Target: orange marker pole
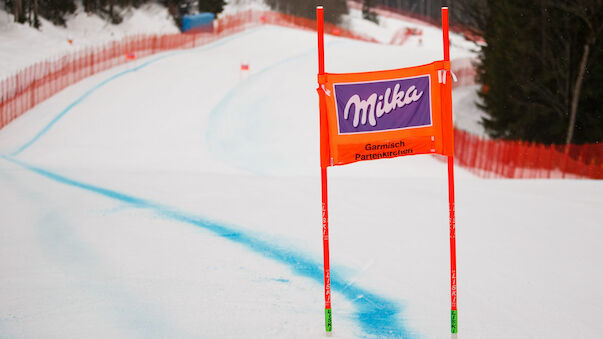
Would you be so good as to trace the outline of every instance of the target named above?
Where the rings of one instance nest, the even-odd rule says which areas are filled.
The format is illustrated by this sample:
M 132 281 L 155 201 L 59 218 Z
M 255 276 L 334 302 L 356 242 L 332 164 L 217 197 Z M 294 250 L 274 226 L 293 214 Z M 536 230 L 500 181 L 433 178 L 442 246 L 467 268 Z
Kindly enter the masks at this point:
M 327 174 L 327 167 L 323 165 L 326 162 L 322 158 L 325 154 L 324 149 L 328 147 L 328 143 L 326 131 L 327 126 L 325 109 L 323 104 L 324 98 L 320 99 L 320 128 L 321 166 L 322 206 L 322 222 L 323 244 L 324 272 L 325 316 L 325 329 L 328 334 L 332 331 L 331 294 L 330 267 L 329 260 L 328 214 Z M 316 7 L 317 25 L 318 49 L 318 74 L 319 76 L 325 73 L 324 60 L 324 11 L 322 6 Z M 319 96 L 323 96 L 322 90 L 319 83 Z
M 451 330 L 452 338 L 456 338 L 458 329 L 457 293 L 456 253 L 455 205 L 454 182 L 454 158 L 452 154 L 447 157 L 448 169 L 449 206 L 450 232 L 451 285 Z M 443 6 L 441 10 L 442 20 L 443 42 L 444 61 L 450 61 L 449 46 L 449 31 L 448 8 Z M 446 96 L 450 96 L 452 77 L 448 74 L 451 72 L 446 72 Z M 451 99 L 446 100 L 445 114 L 449 114 L 451 120 L 452 118 L 452 106 Z

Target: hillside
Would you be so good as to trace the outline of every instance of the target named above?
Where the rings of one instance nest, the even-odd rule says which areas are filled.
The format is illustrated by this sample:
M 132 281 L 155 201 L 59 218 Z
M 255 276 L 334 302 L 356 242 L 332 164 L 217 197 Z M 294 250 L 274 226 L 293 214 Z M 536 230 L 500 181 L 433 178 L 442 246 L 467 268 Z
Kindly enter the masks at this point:
M 316 35 L 311 31 L 266 25 L 240 32 L 196 48 L 155 54 L 96 74 L 61 91 L 0 130 L 0 272 L 0 333 L 7 338 L 156 337 L 201 338 L 324 338 L 324 320 L 317 99 L 316 92 Z M 597 338 L 603 331 L 598 312 L 603 304 L 601 259 L 602 182 L 589 180 L 483 180 L 457 166 L 457 217 L 459 338 Z M 449 338 L 449 247 L 446 165 L 431 156 L 413 156 L 329 168 L 329 181 L 334 338 Z M 421 44 L 415 37 L 401 45 L 377 44 L 330 36 L 326 37 L 326 68 L 330 73 L 395 68 L 433 61 L 441 57 L 441 37 L 435 28 L 425 27 Z M 472 44 L 457 36 L 453 37 L 453 58 L 473 56 Z M 373 29 L 394 33 L 414 21 Z M 243 60 L 251 65 L 247 74 L 239 68 Z M 467 105 L 469 99 L 458 96 L 454 99 Z M 463 110 L 455 105 L 455 114 L 462 118 Z

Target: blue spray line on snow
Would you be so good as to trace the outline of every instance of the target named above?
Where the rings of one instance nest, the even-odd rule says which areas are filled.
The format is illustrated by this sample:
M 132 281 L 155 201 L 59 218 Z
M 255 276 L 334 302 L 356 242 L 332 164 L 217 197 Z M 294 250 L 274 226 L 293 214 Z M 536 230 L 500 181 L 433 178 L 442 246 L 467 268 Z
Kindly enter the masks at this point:
M 331 275 L 331 288 L 348 298 L 357 307 L 356 319 L 366 333 L 380 337 L 395 337 L 410 338 L 411 335 L 396 319 L 401 310 L 398 305 L 381 297 L 350 284 L 336 274 Z M 266 249 L 261 249 L 261 253 L 278 261 L 287 263 L 298 274 L 310 277 L 322 284 L 324 278 L 322 266 L 318 264 L 305 259 L 300 261 L 300 255 L 289 254 L 287 250 L 280 249 L 276 254 L 273 247 Z M 312 54 L 312 52 L 306 52 L 282 60 L 264 68 L 253 74 L 245 81 L 230 89 L 210 113 L 210 125 L 215 122 L 217 116 L 223 112 L 237 94 L 241 92 L 243 88 L 248 88 L 263 75 L 287 63 L 292 62 Z M 207 136 L 210 146 L 214 130 L 211 126 L 207 131 Z M 341 41 L 329 42 L 327 46 L 335 44 Z M 412 337 L 419 337 L 415 333 Z M 257 251 L 257 248 L 252 248 Z
M 11 154 L 12 156 L 16 156 L 28 148 L 51 129 L 60 119 L 72 109 L 93 93 L 108 83 L 129 73 L 137 71 L 151 64 L 176 53 L 170 53 L 146 62 L 137 67 L 120 72 L 104 80 L 87 91 L 66 107 L 31 139 Z
M 206 45 L 190 50 L 185 50 L 167 53 L 152 59 L 134 68 L 122 71 L 104 80 L 87 91 L 75 100 L 64 109 L 44 127 L 33 137 L 10 155 L 13 156 L 17 156 L 36 142 L 45 134 L 64 116 L 76 106 L 86 99 L 90 95 L 110 82 L 125 75 L 139 70 L 168 57 L 179 54 L 209 50 L 223 45 L 231 40 L 242 37 L 258 29 L 254 28 L 232 36 L 224 38 Z
M 170 56 L 215 48 L 231 40 L 253 32 L 256 28 L 192 50 L 174 52 L 163 55 L 148 61 L 132 69 L 126 70 L 116 74 L 98 84 L 79 97 L 69 105 L 29 141 L 14 152 L 9 156 L 0 155 L 0 157 L 38 174 L 60 183 L 75 187 L 132 205 L 134 207 L 152 210 L 160 215 L 171 219 L 203 228 L 219 236 L 240 244 L 260 254 L 289 266 L 295 273 L 313 279 L 322 285 L 323 277 L 322 265 L 304 257 L 304 255 L 285 248 L 276 247 L 271 243 L 232 227 L 220 224 L 194 215 L 179 211 L 171 207 L 126 194 L 77 181 L 43 169 L 22 162 L 12 157 L 18 155 L 33 144 L 46 133 L 67 113 L 94 92 L 110 82 L 124 75 L 138 70 Z M 385 298 L 356 286 L 350 284 L 333 272 L 331 278 L 331 288 L 349 299 L 356 308 L 355 319 L 366 333 L 372 336 L 410 338 L 419 336 L 406 330 L 397 315 L 401 312 L 400 306 Z M 269 71 L 281 65 L 310 54 L 306 52 L 280 61 L 261 70 L 254 77 Z M 232 88 L 210 114 L 210 118 L 217 113 L 216 108 L 229 102 L 236 91 Z
M 147 209 L 152 211 L 163 217 L 202 228 L 224 238 L 239 244 L 261 255 L 286 265 L 295 273 L 301 276 L 310 278 L 320 284 L 324 283 L 322 265 L 289 248 L 280 247 L 248 232 L 195 215 L 181 211 L 175 208 L 131 195 L 74 180 L 41 168 L 33 166 L 8 156 L 0 156 L 2 158 L 35 173 L 57 182 L 101 195 L 130 205 L 136 208 Z M 370 336 L 408 338 L 419 336 L 408 331 L 397 317 L 402 310 L 398 304 L 374 293 L 349 283 L 337 274 L 333 274 L 331 278 L 332 290 L 343 295 L 352 302 L 356 309 L 354 318 L 360 325 L 363 331 Z

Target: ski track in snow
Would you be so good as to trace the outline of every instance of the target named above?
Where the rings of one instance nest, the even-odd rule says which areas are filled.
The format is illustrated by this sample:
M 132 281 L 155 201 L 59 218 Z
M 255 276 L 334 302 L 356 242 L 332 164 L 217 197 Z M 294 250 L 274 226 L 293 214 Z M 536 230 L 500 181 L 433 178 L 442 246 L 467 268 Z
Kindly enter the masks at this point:
M 69 270 L 70 274 L 75 274 L 78 278 L 68 283 L 74 290 L 78 289 L 89 292 L 94 296 L 101 297 L 113 305 L 119 312 L 112 320 L 133 331 L 142 331 L 143 337 L 168 337 L 172 336 L 185 337 L 185 334 L 180 331 L 163 316 L 160 309 L 141 299 L 132 293 L 127 288 L 112 280 L 109 271 L 103 266 L 101 257 L 91 249 L 84 244 L 77 234 L 76 227 L 60 214 L 59 209 L 53 202 L 42 194 L 28 189 L 27 185 L 19 184 L 18 179 L 7 173 L 2 173 L 1 177 L 5 182 L 15 186 L 15 191 L 25 196 L 30 200 L 36 202 L 36 206 L 41 206 L 43 211 L 36 223 L 37 236 L 39 244 L 52 259 Z M 104 277 L 106 284 L 99 284 L 89 277 Z M 74 307 L 70 306 L 58 306 L 53 312 L 63 312 L 63 308 Z M 19 162 L 0 155 L 0 157 L 19 165 Z M 0 329 L 0 333 L 5 333 Z
M 66 114 L 90 95 L 110 82 L 127 74 L 135 72 L 168 57 L 185 53 L 189 53 L 192 51 L 198 52 L 212 49 L 220 46 L 228 42 L 233 39 L 240 38 L 246 35 L 254 32 L 258 28 L 252 28 L 238 34 L 226 37 L 210 44 L 189 50 L 183 50 L 172 52 L 167 52 L 144 63 L 134 68 L 122 71 L 110 77 L 96 85 L 75 100 L 64 109 L 48 124 L 27 142 L 12 153 L 11 156 L 17 156 L 36 142 L 44 135 Z
M 165 53 L 134 68 L 117 73 L 96 85 L 72 102 L 54 118 L 31 139 L 9 155 L 0 155 L 0 157 L 23 168 L 57 182 L 126 203 L 133 207 L 150 210 L 162 217 L 203 228 L 221 237 L 242 245 L 253 251 L 290 267 L 294 273 L 315 280 L 319 285 L 323 283 L 322 264 L 311 260 L 308 256 L 286 248 L 276 247 L 259 235 L 255 236 L 240 230 L 233 226 L 221 224 L 196 215 L 191 214 L 166 205 L 117 191 L 74 180 L 53 172 L 20 161 L 15 157 L 39 140 L 63 117 L 72 109 L 99 89 L 116 79 L 153 64 L 165 58 L 180 54 L 208 50 L 223 45 L 231 40 L 240 38 L 253 32 L 258 28 L 239 33 L 195 49 Z M 357 286 L 337 273 L 346 269 L 331 268 L 331 287 L 333 291 L 340 293 L 355 305 L 356 312 L 352 317 L 357 321 L 364 332 L 371 336 L 418 337 L 415 333 L 411 334 L 399 319 L 402 307 L 397 303 Z M 253 80 L 280 66 L 294 60 L 312 55 L 312 50 L 280 60 L 252 75 Z M 239 88 L 238 84 L 228 92 L 210 114 L 210 123 L 221 111 L 221 107 L 228 104 Z M 207 138 L 212 139 L 209 128 Z
M 150 210 L 162 217 L 200 227 L 209 231 L 216 235 L 242 245 L 255 252 L 289 266 L 296 274 L 313 279 L 318 283 L 323 283 L 323 276 L 322 265 L 309 259 L 305 255 L 280 247 L 276 247 L 259 236 L 255 236 L 242 231 L 233 226 L 225 225 L 177 209 L 172 207 L 124 193 L 77 181 L 47 170 L 27 164 L 9 156 L 0 156 L 0 157 L 21 167 L 57 182 L 91 192 L 129 204 L 133 207 Z M 331 289 L 340 293 L 351 301 L 357 309 L 355 318 L 367 334 L 379 336 L 390 336 L 410 338 L 410 334 L 396 318 L 401 311 L 401 307 L 394 302 L 367 290 L 349 283 L 346 279 L 337 274 L 338 269 L 333 267 L 331 277 Z
M 232 141 L 232 137 L 229 141 L 219 137 L 220 121 L 229 110 L 233 110 L 237 118 L 244 119 L 245 113 L 238 107 L 233 108 L 229 107 L 235 99 L 243 93 L 248 91 L 265 75 L 276 70 L 280 67 L 293 62 L 309 57 L 315 57 L 315 48 L 307 51 L 285 58 L 252 74 L 244 81 L 239 83 L 230 89 L 218 103 L 209 113 L 209 121 L 206 136 L 210 151 L 218 158 L 228 163 L 234 167 L 240 169 L 258 174 L 265 174 L 268 169 L 266 165 L 262 166 L 261 162 L 250 159 L 243 154 L 236 154 L 236 156 L 222 156 L 223 154 L 230 155 L 232 152 L 227 149 L 232 145 L 227 144 Z M 344 42 L 340 40 L 325 42 L 325 47 L 331 47 Z M 249 104 L 248 109 L 252 109 L 261 110 L 257 102 Z

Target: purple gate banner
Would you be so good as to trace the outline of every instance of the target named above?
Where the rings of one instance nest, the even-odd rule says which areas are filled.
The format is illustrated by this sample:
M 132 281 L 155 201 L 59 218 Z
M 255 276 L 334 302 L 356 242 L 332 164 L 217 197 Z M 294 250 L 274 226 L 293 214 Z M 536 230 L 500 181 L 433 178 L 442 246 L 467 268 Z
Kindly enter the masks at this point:
M 432 126 L 430 91 L 430 75 L 415 77 L 373 82 L 334 84 L 334 92 L 336 105 L 339 134 L 350 134 L 404 129 L 414 127 Z

